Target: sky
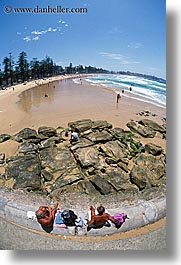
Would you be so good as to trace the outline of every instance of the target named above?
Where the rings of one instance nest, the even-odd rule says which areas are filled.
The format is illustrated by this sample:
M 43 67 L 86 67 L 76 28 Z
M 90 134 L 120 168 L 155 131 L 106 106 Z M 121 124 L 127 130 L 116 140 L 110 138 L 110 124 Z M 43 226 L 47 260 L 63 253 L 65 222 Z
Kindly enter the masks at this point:
M 41 60 L 46 56 L 50 56 L 55 63 L 64 67 L 72 63 L 74 66 L 79 64 L 89 66 L 89 65 L 115 71 L 128 71 L 153 75 L 166 79 L 166 0 L 41 0 L 37 1 L 33 0 L 0 0 L 0 23 L 1 21 L 0 34 L 1 38 L 0 45 L 0 67 L 3 71 L 3 60 L 11 52 L 15 63 L 20 52 L 25 51 L 28 57 L 28 62 L 34 58 Z M 69 8 L 69 9 L 76 8 L 86 8 L 88 12 L 82 13 L 37 13 L 37 10 L 48 7 L 53 8 Z M 15 8 L 32 8 L 33 13 L 26 12 L 22 13 L 15 12 Z

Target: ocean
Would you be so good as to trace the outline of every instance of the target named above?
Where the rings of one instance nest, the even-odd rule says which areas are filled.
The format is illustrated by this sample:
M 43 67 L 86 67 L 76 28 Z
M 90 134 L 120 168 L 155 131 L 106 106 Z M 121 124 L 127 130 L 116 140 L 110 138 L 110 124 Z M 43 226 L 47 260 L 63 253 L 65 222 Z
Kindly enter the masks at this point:
M 142 101 L 153 104 L 160 107 L 165 107 L 166 105 L 166 80 L 160 79 L 156 80 L 149 78 L 149 79 L 144 77 L 127 75 L 115 74 L 102 74 L 94 76 L 90 76 L 85 79 L 88 82 L 93 85 L 100 85 L 108 88 L 113 90 L 117 93 L 122 93 L 122 89 L 123 91 L 124 89 L 125 93 L 121 95 L 125 97 L 130 97 L 134 98 L 139 101 Z M 132 90 L 130 92 L 130 88 L 131 86 Z M 129 93 L 125 92 L 129 90 Z

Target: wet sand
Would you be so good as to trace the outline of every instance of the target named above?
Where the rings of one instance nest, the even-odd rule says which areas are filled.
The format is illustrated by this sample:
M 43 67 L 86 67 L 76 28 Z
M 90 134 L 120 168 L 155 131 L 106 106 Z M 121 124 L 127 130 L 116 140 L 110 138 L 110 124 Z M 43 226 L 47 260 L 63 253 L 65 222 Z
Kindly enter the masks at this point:
M 11 87 L 6 91 L 0 91 L 0 134 L 5 133 L 14 134 L 26 127 L 37 129 L 41 126 L 51 126 L 56 128 L 57 126 L 67 127 L 68 122 L 83 119 L 102 120 L 106 120 L 111 123 L 115 127 L 120 127 L 127 130 L 126 123 L 131 120 L 139 120 L 145 118 L 152 119 L 162 125 L 162 118 L 166 116 L 166 109 L 126 97 L 126 90 L 125 95 L 121 94 L 121 98 L 117 104 L 116 101 L 116 92 L 99 86 L 94 86 L 84 81 L 80 84 L 74 83 L 72 79 L 65 79 L 58 81 L 58 77 L 54 82 L 44 81 L 45 84 L 38 86 L 34 81 L 30 82 L 25 85 L 17 85 L 13 91 Z M 144 140 L 144 142 L 154 142 L 155 144 L 159 144 L 165 147 L 165 140 L 158 138 Z M 136 115 L 138 113 L 147 110 L 157 115 L 156 117 L 151 116 L 147 117 Z M 2 152 L 2 147 L 0 144 L 0 152 Z M 44 97 L 46 93 L 49 97 Z

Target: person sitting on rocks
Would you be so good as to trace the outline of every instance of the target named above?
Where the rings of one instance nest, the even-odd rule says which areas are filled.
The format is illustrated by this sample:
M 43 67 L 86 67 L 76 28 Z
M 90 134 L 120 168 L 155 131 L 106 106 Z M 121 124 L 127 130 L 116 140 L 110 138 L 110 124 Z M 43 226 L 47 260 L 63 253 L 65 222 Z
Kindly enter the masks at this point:
M 101 227 L 106 226 L 110 227 L 111 225 L 109 221 L 109 220 L 113 223 L 114 223 L 114 219 L 110 214 L 105 212 L 105 206 L 104 208 L 101 204 L 97 209 L 98 214 L 96 216 L 95 212 L 95 208 L 92 206 L 90 206 L 91 215 L 91 219 L 88 223 L 87 231 L 88 231 L 93 228 L 103 228 Z
M 79 141 L 78 140 L 78 135 L 77 131 L 75 131 L 71 130 L 71 134 L 70 143 L 75 142 Z

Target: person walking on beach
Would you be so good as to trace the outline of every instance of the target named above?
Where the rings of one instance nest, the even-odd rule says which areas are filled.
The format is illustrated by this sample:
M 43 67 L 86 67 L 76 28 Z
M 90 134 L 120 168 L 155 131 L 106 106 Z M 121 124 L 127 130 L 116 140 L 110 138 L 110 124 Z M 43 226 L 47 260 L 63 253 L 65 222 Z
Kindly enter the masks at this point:
M 117 104 L 118 102 L 121 97 L 119 92 L 117 95 Z

